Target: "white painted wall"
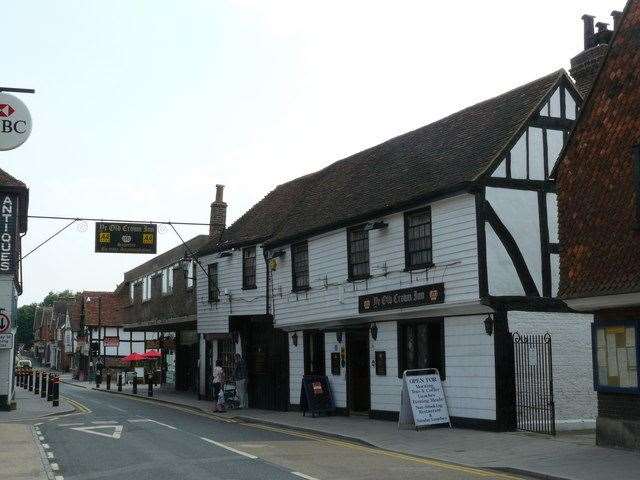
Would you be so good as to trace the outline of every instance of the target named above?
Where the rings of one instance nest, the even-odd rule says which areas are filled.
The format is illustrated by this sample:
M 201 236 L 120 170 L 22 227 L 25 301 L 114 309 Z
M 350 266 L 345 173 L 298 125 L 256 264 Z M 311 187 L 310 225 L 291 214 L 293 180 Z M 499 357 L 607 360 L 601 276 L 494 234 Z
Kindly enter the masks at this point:
M 342 339 L 342 343 L 337 342 L 335 332 L 327 332 L 325 335 L 325 367 L 334 398 L 335 405 L 339 408 L 346 408 L 347 404 L 346 366 L 341 366 L 340 375 L 331 375 L 331 352 L 340 352 L 342 347 L 346 348 L 347 335 L 343 331 Z
M 301 383 L 304 372 L 304 349 L 303 332 L 301 331 L 296 332 L 298 339 L 298 345 L 294 347 L 292 337 L 295 332 L 290 332 L 288 335 L 289 349 L 289 379 L 290 403 L 293 405 L 300 405 L 300 399 Z
M 495 363 L 493 337 L 485 334 L 483 321 L 487 317 L 483 315 L 469 315 L 471 316 L 446 317 L 444 329 L 445 339 L 445 361 L 446 379 L 443 384 L 451 416 L 491 420 L 496 420 L 495 395 Z M 386 351 L 387 363 L 387 376 L 379 376 L 375 375 L 375 367 L 371 366 L 371 408 L 375 410 L 392 411 L 399 411 L 402 380 L 398 377 L 397 322 L 379 322 L 378 327 L 378 337 L 376 341 L 370 340 L 370 357 L 374 358 L 374 351 Z
M 549 332 L 552 338 L 552 350 L 554 386 L 554 396 L 556 408 L 557 429 L 567 429 L 595 428 L 595 420 L 597 413 L 597 397 L 593 387 L 591 336 L 590 325 L 594 316 L 585 314 L 528 312 L 510 311 L 508 317 L 510 331 L 525 334 L 542 334 Z
M 358 316 L 358 296 L 368 293 L 373 293 L 424 284 L 444 282 L 446 304 L 453 304 L 478 300 L 477 238 L 475 216 L 475 200 L 472 195 L 465 194 L 432 203 L 433 260 L 436 266 L 427 272 L 417 271 L 412 274 L 405 272 L 404 241 L 404 217 L 402 213 L 391 214 L 383 218 L 388 224 L 388 228 L 370 231 L 369 240 L 371 280 L 348 283 L 347 244 L 346 228 L 313 237 L 308 240 L 310 288 L 308 292 L 298 293 L 292 292 L 290 248 L 285 248 L 286 255 L 278 259 L 278 268 L 273 274 L 275 325 L 281 328 L 306 323 L 354 318 Z
M 220 301 L 211 303 L 208 299 L 208 280 L 201 268 L 197 268 L 196 296 L 197 310 L 197 328 L 199 333 L 228 333 L 228 315 L 252 315 L 265 314 L 266 308 L 266 267 L 262 249 L 258 244 L 256 248 L 256 289 L 242 290 L 242 249 L 233 250 L 231 256 L 219 258 L 217 254 L 208 255 L 199 260 L 206 270 L 209 263 L 217 263 L 220 294 Z M 224 295 L 225 290 L 229 291 L 229 296 Z

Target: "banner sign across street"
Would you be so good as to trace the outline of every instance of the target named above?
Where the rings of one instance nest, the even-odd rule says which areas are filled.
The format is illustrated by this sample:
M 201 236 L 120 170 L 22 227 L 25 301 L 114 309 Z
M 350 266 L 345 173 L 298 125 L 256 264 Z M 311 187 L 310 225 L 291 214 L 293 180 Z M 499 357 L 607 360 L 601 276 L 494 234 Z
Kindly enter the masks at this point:
M 157 225 L 152 224 L 118 223 L 96 222 L 95 245 L 95 252 L 100 253 L 138 253 L 155 254 L 157 249 Z

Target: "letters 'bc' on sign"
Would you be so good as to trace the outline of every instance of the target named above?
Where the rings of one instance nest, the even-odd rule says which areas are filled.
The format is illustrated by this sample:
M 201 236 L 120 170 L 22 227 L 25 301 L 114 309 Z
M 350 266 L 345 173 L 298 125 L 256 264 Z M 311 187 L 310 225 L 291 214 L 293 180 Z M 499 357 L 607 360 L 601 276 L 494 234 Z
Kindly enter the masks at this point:
M 422 370 L 408 370 L 404 372 L 399 419 L 399 427 L 413 427 L 417 428 L 441 424 L 450 424 L 449 414 L 443 387 L 437 369 L 426 369 Z
M 20 146 L 27 140 L 31 133 L 32 121 L 29 111 L 24 103 L 15 96 L 4 93 L 0 93 L 0 151 L 11 150 Z
M 116 223 L 96 222 L 96 226 L 95 251 L 99 253 L 138 253 L 155 254 L 157 249 L 157 226 L 152 224 Z

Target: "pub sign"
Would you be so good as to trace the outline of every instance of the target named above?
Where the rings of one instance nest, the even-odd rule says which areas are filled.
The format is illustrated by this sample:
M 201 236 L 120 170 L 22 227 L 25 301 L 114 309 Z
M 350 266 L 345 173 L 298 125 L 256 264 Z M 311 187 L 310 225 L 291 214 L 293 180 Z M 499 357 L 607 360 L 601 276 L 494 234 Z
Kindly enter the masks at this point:
M 425 285 L 378 293 L 359 296 L 358 307 L 360 313 L 366 313 L 427 305 L 444 303 L 445 296 L 444 287 L 444 283 Z
M 133 253 L 156 254 L 157 246 L 157 226 L 152 224 L 116 223 L 96 222 L 95 247 L 95 252 L 100 253 Z

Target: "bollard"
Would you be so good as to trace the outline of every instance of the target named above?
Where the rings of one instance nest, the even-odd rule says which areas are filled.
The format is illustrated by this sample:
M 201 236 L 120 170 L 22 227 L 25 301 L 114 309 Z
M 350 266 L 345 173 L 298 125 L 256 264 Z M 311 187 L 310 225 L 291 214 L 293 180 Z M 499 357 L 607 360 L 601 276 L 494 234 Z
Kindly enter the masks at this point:
M 41 397 L 46 399 L 47 395 L 46 390 L 47 392 L 47 374 L 46 372 L 42 372 L 41 389 L 40 393 Z
M 117 387 L 118 392 L 122 392 L 122 375 L 120 372 L 118 375 Z
M 151 376 L 147 376 L 148 391 L 147 393 L 148 397 L 152 397 L 153 395 L 153 380 Z
M 26 382 L 25 383 L 26 378 L 26 374 L 24 370 L 21 370 L 20 377 L 20 386 L 23 388 L 25 388 Z
M 34 394 L 38 395 L 39 394 L 40 378 L 40 372 L 38 371 L 35 372 L 35 377 Z
M 48 401 L 52 401 L 53 399 L 53 381 L 54 375 L 50 373 L 48 379 L 46 400 Z
M 53 390 L 53 407 L 58 407 L 59 405 L 59 385 L 60 381 L 58 375 L 56 375 L 54 379 Z
M 19 370 L 17 372 L 17 383 L 18 387 L 22 387 L 22 372 L 23 371 Z
M 106 376 L 106 389 L 109 390 L 110 390 L 111 386 L 111 373 L 107 373 Z
M 33 378 L 34 372 L 32 371 L 31 370 L 28 374 L 28 389 L 30 392 L 33 391 Z
M 133 380 L 133 389 L 132 387 L 133 394 L 137 394 L 138 393 L 137 388 L 137 376 L 134 375 Z

